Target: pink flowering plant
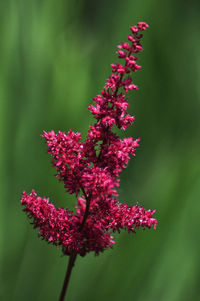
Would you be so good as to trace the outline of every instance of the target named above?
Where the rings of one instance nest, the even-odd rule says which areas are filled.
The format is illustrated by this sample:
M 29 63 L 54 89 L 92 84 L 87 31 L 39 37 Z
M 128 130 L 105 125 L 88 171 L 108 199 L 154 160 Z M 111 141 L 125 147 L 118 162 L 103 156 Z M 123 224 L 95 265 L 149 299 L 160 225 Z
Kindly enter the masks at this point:
M 32 221 L 34 228 L 39 228 L 39 236 L 48 242 L 61 248 L 64 255 L 68 255 L 69 259 L 67 271 L 59 300 L 64 300 L 64 298 L 70 277 L 77 255 L 84 256 L 89 252 L 93 252 L 97 255 L 108 248 L 112 248 L 114 243 L 113 232 L 125 229 L 129 232 L 135 232 L 137 228 L 156 228 L 157 221 L 153 216 L 155 210 L 146 210 L 138 205 L 129 205 L 119 202 L 117 190 L 120 182 L 119 176 L 122 170 L 126 168 L 131 155 L 134 156 L 139 143 L 140 139 L 134 140 L 132 137 L 121 139 L 113 132 L 114 127 L 123 130 L 134 123 L 134 117 L 127 113 L 128 105 L 126 94 L 129 90 L 137 90 L 138 88 L 132 81 L 130 74 L 142 68 L 137 63 L 138 58 L 136 54 L 143 50 L 141 44 L 142 33 L 148 26 L 145 22 L 140 22 L 135 26 L 130 27 L 131 33 L 128 37 L 129 42 L 121 43 L 118 47 L 117 54 L 122 63 L 111 64 L 112 72 L 100 94 L 93 99 L 94 103 L 88 108 L 96 120 L 94 125 L 90 125 L 85 142 L 81 142 L 81 134 L 71 131 L 67 133 L 59 131 L 57 134 L 53 131 L 42 133 L 48 148 L 47 152 L 52 156 L 52 164 L 56 169 L 59 180 L 63 182 L 66 190 L 69 194 L 75 194 L 77 201 L 74 212 L 64 208 L 57 208 L 46 198 L 41 197 L 33 190 L 29 196 L 25 191 L 21 200 L 24 210 Z

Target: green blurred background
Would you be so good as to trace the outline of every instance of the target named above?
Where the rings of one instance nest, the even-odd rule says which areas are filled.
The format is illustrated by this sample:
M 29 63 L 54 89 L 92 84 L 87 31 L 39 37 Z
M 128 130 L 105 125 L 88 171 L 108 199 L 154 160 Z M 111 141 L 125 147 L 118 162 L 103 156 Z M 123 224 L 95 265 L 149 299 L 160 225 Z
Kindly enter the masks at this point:
M 77 260 L 70 284 L 68 298 L 72 301 L 124 300 L 129 301 L 172 301 L 197 300 L 199 296 L 200 266 L 199 220 L 200 212 L 200 166 L 199 162 L 200 104 L 200 1 L 118 0 L 85 1 L 71 0 L 0 0 L 0 176 L 0 300 L 30 300 L 57 300 L 61 288 L 67 265 L 67 258 L 61 256 L 61 251 L 39 239 L 20 207 L 20 198 L 23 190 L 30 192 L 33 187 L 40 195 L 49 197 L 58 206 L 72 206 L 75 199 L 65 193 L 62 183 L 58 183 L 43 141 L 40 135 L 43 130 L 81 131 L 85 137 L 89 125 L 93 120 L 87 108 L 93 96 L 99 93 L 111 71 L 110 64 L 116 62 L 116 45 L 121 41 L 126 41 L 130 26 L 145 20 L 150 26 L 143 39 L 144 51 L 141 55 L 142 72 L 134 74 L 134 83 L 139 85 L 140 90 L 130 95 L 131 110 L 136 117 L 136 124 L 125 134 L 143 138 L 135 159 L 131 160 L 121 177 L 120 200 L 130 202 L 140 200 L 140 204 L 146 208 L 157 209 L 158 227 L 156 231 L 138 231 L 136 235 L 123 232 L 115 237 L 117 242 L 113 250 L 106 251 L 97 257 L 91 254 Z

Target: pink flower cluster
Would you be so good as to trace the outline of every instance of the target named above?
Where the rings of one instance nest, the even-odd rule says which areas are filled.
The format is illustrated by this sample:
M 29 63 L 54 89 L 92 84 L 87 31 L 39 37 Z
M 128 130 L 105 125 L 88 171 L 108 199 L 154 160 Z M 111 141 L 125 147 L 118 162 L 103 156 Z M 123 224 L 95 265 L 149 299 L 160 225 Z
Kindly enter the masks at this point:
M 39 229 L 39 235 L 45 240 L 57 246 L 61 246 L 64 254 L 69 255 L 74 252 L 83 256 L 88 252 L 93 251 L 97 254 L 114 244 L 111 232 L 123 229 L 134 232 L 136 228 L 156 228 L 157 221 L 153 216 L 155 210 L 146 210 L 137 205 L 129 205 L 120 203 L 118 199 L 117 187 L 119 187 L 119 176 L 122 170 L 126 168 L 131 155 L 134 156 L 140 139 L 127 138 L 121 139 L 112 131 L 114 126 L 124 130 L 129 126 L 133 124 L 134 118 L 127 113 L 128 104 L 125 93 L 138 87 L 132 83 L 130 75 L 131 71 L 135 72 L 142 68 L 136 63 L 138 59 L 135 55 L 142 50 L 140 42 L 142 36 L 141 32 L 149 26 L 145 22 L 140 22 L 135 26 L 131 27 L 132 34 L 127 37 L 129 41 L 118 45 L 118 57 L 123 63 L 112 64 L 112 73 L 100 94 L 94 98 L 94 104 L 89 106 L 89 110 L 94 116 L 96 123 L 90 127 L 85 142 L 81 142 L 81 134 L 70 130 L 67 134 L 59 131 L 56 135 L 53 131 L 41 135 L 45 138 L 48 148 L 47 152 L 52 155 L 52 163 L 57 171 L 56 176 L 63 182 L 67 192 L 76 195 L 77 203 L 74 213 L 65 208 L 56 208 L 48 199 L 39 197 L 34 191 L 29 195 L 24 192 L 21 200 L 24 210 L 33 221 L 34 227 Z

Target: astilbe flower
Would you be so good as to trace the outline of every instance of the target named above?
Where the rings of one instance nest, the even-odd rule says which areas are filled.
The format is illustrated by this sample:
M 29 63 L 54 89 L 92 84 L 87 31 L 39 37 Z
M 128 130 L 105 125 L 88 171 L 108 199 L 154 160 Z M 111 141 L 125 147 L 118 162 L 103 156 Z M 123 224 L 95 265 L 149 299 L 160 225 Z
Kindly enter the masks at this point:
M 134 140 L 132 137 L 121 139 L 112 131 L 114 127 L 124 130 L 134 122 L 134 117 L 127 113 L 128 105 L 126 94 L 129 90 L 138 90 L 137 86 L 132 81 L 130 73 L 142 69 L 137 63 L 137 53 L 142 51 L 141 41 L 143 31 L 149 26 L 145 23 L 140 21 L 136 26 L 131 26 L 131 33 L 128 37 L 129 42 L 121 43 L 118 47 L 117 54 L 122 63 L 111 64 L 112 72 L 100 94 L 93 98 L 94 103 L 90 105 L 88 109 L 94 116 L 96 123 L 90 126 L 85 142 L 81 142 L 81 134 L 70 130 L 67 134 L 59 131 L 56 135 L 54 131 L 44 132 L 42 136 L 46 141 L 48 148 L 47 152 L 52 156 L 52 163 L 57 172 L 56 176 L 63 182 L 66 190 L 70 194 L 75 194 L 77 201 L 74 213 L 66 208 L 56 208 L 48 199 L 39 197 L 35 191 L 29 195 L 24 192 L 21 202 L 28 217 L 32 219 L 34 227 L 39 229 L 39 235 L 46 241 L 62 248 L 63 254 L 67 255 L 76 254 L 83 256 L 88 252 L 93 251 L 97 254 L 112 246 L 114 242 L 112 232 L 126 229 L 130 232 L 134 232 L 138 228 L 155 228 L 157 223 L 153 215 L 155 211 L 142 209 L 138 204 L 129 206 L 119 202 L 117 190 L 120 181 L 119 176 L 122 170 L 127 167 L 130 157 L 135 155 L 140 139 Z

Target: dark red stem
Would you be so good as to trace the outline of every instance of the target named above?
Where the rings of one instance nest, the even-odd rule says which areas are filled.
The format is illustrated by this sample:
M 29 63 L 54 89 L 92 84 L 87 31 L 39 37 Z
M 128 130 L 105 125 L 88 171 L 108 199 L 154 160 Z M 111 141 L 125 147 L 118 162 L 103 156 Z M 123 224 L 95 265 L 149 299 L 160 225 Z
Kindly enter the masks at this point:
M 73 252 L 72 252 L 69 259 L 67 270 L 63 285 L 61 293 L 59 299 L 59 301 L 63 301 L 67 291 L 68 285 L 70 278 L 72 270 L 73 267 L 77 256 L 77 253 Z
M 67 270 L 64 281 L 61 293 L 59 299 L 59 301 L 64 301 L 64 300 L 67 290 L 70 278 L 72 270 L 74 266 L 77 255 L 78 254 L 74 251 L 72 251 L 70 256 L 67 268 Z M 89 214 L 90 202 L 90 197 L 88 197 L 84 189 L 81 186 L 81 188 L 86 199 L 86 207 L 83 219 L 81 224 L 79 228 L 79 232 L 81 232 L 82 231 L 87 218 Z

